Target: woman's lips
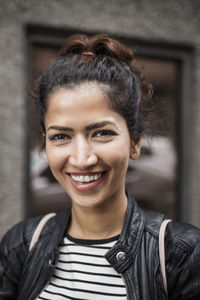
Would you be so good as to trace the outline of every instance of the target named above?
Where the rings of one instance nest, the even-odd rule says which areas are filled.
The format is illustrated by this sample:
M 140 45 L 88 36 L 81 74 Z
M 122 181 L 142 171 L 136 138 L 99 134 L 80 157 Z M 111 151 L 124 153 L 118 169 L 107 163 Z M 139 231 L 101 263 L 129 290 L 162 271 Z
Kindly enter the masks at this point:
M 81 192 L 88 191 L 89 191 L 96 188 L 102 181 L 104 177 L 105 172 L 102 172 L 102 173 L 101 177 L 97 180 L 89 182 L 78 182 L 74 180 L 73 179 L 69 173 L 67 174 L 72 185 L 76 190 Z M 98 174 L 93 172 L 93 173 L 88 174 L 90 176 L 92 174 Z M 81 173 L 78 174 L 81 175 Z M 86 175 L 86 174 L 84 175 L 85 177 Z

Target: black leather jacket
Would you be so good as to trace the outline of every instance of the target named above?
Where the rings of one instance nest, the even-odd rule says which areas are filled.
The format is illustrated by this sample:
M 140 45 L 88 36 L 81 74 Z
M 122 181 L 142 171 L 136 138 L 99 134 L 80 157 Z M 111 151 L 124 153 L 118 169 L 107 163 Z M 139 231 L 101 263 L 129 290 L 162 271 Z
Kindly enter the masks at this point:
M 39 240 L 30 253 L 28 251 L 29 244 L 40 217 L 21 222 L 10 230 L 3 239 L 0 246 L 0 299 L 19 300 L 34 300 L 48 282 L 52 275 L 53 270 L 58 258 L 58 246 L 65 232 L 70 216 L 70 209 L 65 213 L 60 213 L 48 221 L 42 232 Z M 145 212 L 139 208 L 131 197 L 129 197 L 127 211 L 123 228 L 118 241 L 106 254 L 106 258 L 115 269 L 121 274 L 124 279 L 127 291 L 127 296 L 129 300 L 161 300 L 167 299 L 163 286 L 158 253 L 158 241 L 159 227 L 165 216 L 152 212 Z M 166 242 L 166 266 L 168 286 L 169 300 L 200 300 L 200 230 L 190 225 L 174 223 L 168 224 L 165 242 Z M 126 255 L 121 255 L 119 260 L 118 252 L 124 252 Z

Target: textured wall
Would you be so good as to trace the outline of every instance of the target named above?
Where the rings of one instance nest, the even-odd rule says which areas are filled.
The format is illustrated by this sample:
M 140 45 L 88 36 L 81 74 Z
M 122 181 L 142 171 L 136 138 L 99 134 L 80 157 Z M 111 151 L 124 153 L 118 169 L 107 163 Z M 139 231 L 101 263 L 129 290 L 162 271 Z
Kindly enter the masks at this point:
M 190 101 L 191 106 L 191 130 L 188 140 L 190 147 L 190 171 L 191 175 L 190 188 L 190 222 L 200 225 L 200 204 L 199 200 L 200 188 L 200 158 L 199 154 L 200 140 L 200 57 L 199 12 L 200 6 L 199 1 L 187 0 L 150 1 L 146 0 L 98 0 L 42 0 L 18 0 L 12 1 L 0 0 L 0 92 L 0 101 L 1 105 L 0 116 L 1 141 L 0 146 L 0 222 L 0 236 L 12 225 L 23 218 L 24 196 L 24 169 L 25 153 L 24 149 L 25 127 L 25 87 L 26 83 L 25 60 L 25 43 L 24 26 L 29 23 L 54 26 L 87 30 L 120 34 L 127 36 L 156 41 L 167 41 L 190 44 L 195 47 L 193 97 Z

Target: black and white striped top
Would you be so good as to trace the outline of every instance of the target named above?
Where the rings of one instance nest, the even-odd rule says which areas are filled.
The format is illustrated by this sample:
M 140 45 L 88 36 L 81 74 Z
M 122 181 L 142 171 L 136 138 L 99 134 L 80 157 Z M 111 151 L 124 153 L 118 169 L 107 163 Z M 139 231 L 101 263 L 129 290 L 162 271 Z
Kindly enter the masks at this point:
M 113 268 L 104 257 L 105 253 L 115 244 L 119 236 L 110 239 L 102 240 L 84 240 L 74 239 L 68 235 L 63 240 L 59 247 L 59 259 L 53 275 L 50 281 L 41 293 L 36 299 L 55 300 L 73 299 L 84 300 L 119 300 L 123 300 L 127 299 L 125 285 L 122 278 Z

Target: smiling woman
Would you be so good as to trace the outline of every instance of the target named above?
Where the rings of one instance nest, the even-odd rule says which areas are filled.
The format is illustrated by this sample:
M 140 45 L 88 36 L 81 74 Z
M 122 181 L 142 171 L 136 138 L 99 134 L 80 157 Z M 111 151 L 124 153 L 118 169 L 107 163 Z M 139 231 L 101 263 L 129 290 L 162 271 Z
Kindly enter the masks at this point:
M 124 118 L 110 108 L 108 104 L 108 100 L 104 92 L 99 89 L 96 83 L 91 84 L 84 83 L 75 89 L 69 90 L 61 88 L 52 93 L 49 99 L 49 103 L 47 112 L 45 116 L 46 140 L 46 150 L 49 163 L 53 174 L 57 180 L 63 187 L 73 201 L 72 210 L 72 216 L 76 206 L 77 213 L 81 211 L 81 208 L 97 208 L 102 211 L 106 202 L 115 199 L 112 206 L 107 205 L 107 211 L 119 210 L 124 213 L 127 205 L 124 182 L 127 169 L 130 152 L 130 148 L 135 148 L 135 144 L 131 142 L 127 126 Z M 88 238 L 97 238 L 92 230 L 98 223 L 92 224 L 88 223 L 87 226 L 85 220 L 82 225 L 79 220 L 80 229 L 73 232 L 73 236 L 84 237 L 86 233 Z M 113 235 L 113 232 L 108 232 L 110 229 L 105 221 L 106 232 L 104 230 L 100 233 L 100 238 L 106 238 Z M 113 221 L 119 234 L 122 224 L 122 219 Z M 108 214 L 109 218 L 114 217 L 118 218 L 118 214 Z M 120 225 L 116 226 L 116 222 L 120 221 Z
M 134 56 L 130 49 L 105 35 L 99 35 L 92 38 L 81 35 L 69 38 L 55 61 L 41 76 L 38 87 L 38 113 L 44 138 L 47 157 L 53 175 L 71 198 L 71 207 L 65 212 L 59 213 L 48 221 L 38 238 L 37 244 L 32 243 L 32 237 L 37 233 L 36 228 L 43 217 L 37 217 L 18 224 L 8 232 L 1 243 L 0 252 L 0 296 L 1 300 L 66 299 L 141 299 L 167 299 L 167 291 L 162 279 L 158 248 L 160 226 L 165 218 L 162 214 L 142 211 L 125 189 L 125 179 L 129 158 L 136 160 L 140 154 L 141 138 L 145 131 L 145 117 L 152 111 L 148 109 L 152 93 L 152 87 L 134 66 Z M 200 230 L 190 225 L 183 225 L 171 222 L 168 226 L 166 237 L 166 269 L 169 300 L 198 300 L 200 293 Z

